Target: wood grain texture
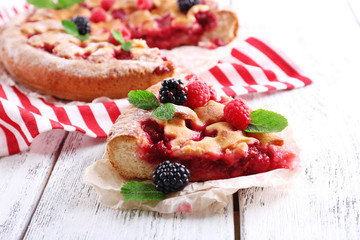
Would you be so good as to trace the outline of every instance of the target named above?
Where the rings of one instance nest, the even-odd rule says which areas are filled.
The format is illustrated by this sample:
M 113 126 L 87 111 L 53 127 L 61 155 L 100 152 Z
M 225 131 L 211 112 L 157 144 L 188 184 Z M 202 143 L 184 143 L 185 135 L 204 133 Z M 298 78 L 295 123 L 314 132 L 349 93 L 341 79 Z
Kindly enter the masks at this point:
M 66 133 L 60 130 L 46 133 L 39 135 L 34 141 L 31 146 L 26 152 L 12 156 L 0 158 L 0 174 L 1 178 L 0 185 L 0 239 L 17 239 L 22 236 L 26 229 L 43 191 L 55 162 L 62 141 Z
M 288 117 L 289 121 L 293 128 L 295 137 L 302 151 L 301 155 L 304 172 L 295 185 L 287 189 L 253 188 L 239 192 L 240 225 L 241 239 L 358 239 L 360 235 L 360 189 L 358 185 L 360 173 L 359 139 L 360 131 L 358 104 L 360 100 L 358 92 L 360 76 L 358 69 L 360 61 L 360 29 L 353 17 L 346 1 L 295 1 L 276 0 L 270 1 L 236 1 L 236 7 L 239 11 L 243 28 L 256 35 L 264 36 L 295 60 L 315 82 L 311 85 L 303 89 L 258 95 L 246 96 L 250 105 L 277 111 Z
M 90 138 L 79 133 L 71 133 L 65 142 L 64 147 L 54 168 L 41 200 L 35 212 L 24 239 L 190 239 L 194 237 L 198 239 L 233 239 L 234 232 L 232 204 L 220 214 L 211 215 L 207 213 L 197 214 L 172 214 L 166 215 L 138 210 L 126 211 L 114 210 L 100 205 L 94 189 L 82 183 L 81 178 L 86 167 L 102 156 L 105 146 L 104 140 Z
M 275 0 L 271 1 L 261 0 L 233 0 L 234 9 L 239 13 L 242 34 L 264 37 L 288 55 L 314 80 L 313 84 L 305 88 L 287 91 L 245 96 L 252 108 L 263 108 L 279 112 L 287 117 L 294 131 L 294 136 L 302 150 L 303 174 L 293 186 L 279 189 L 267 188 L 253 188 L 239 191 L 239 224 L 234 227 L 240 230 L 240 239 L 359 239 L 360 233 L 360 120 L 358 106 L 360 98 L 358 91 L 360 84 L 360 36 L 359 25 L 353 14 L 355 1 L 337 0 L 305 0 L 297 1 Z M 100 158 L 104 149 L 104 140 L 88 138 L 79 133 L 70 133 L 47 184 L 47 178 L 52 167 L 56 146 L 61 139 L 45 140 L 37 145 L 41 150 L 0 159 L 0 235 L 0 239 L 19 239 L 27 228 L 25 239 L 234 239 L 233 211 L 232 204 L 219 215 L 199 214 L 181 214 L 165 215 L 134 210 L 130 211 L 119 211 L 100 206 L 95 191 L 80 182 L 84 169 L 94 161 Z M 32 218 L 31 217 L 46 184 L 46 188 Z

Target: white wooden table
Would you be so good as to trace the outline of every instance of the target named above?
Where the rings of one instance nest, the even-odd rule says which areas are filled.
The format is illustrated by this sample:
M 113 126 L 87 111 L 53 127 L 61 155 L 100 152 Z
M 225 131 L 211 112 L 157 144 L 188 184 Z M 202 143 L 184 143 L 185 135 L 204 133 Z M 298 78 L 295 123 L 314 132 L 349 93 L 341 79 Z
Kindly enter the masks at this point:
M 295 185 L 288 189 L 254 188 L 239 191 L 226 209 L 220 214 L 180 214 L 166 215 L 141 211 L 119 211 L 100 206 L 94 189 L 80 182 L 85 168 L 102 156 L 105 143 L 103 139 L 92 139 L 80 133 L 66 133 L 59 130 L 40 135 L 26 152 L 12 156 L 0 158 L 0 239 L 189 239 L 360 239 L 360 123 L 359 110 L 360 96 L 358 92 L 360 79 L 360 0 L 300 0 L 296 1 L 280 0 L 232 0 L 233 7 L 238 12 L 243 32 L 268 39 L 293 59 L 315 82 L 311 85 L 301 89 L 272 93 L 251 95 L 245 97 L 253 108 L 264 108 L 280 112 L 288 118 L 294 130 L 295 137 L 302 150 L 303 173 Z

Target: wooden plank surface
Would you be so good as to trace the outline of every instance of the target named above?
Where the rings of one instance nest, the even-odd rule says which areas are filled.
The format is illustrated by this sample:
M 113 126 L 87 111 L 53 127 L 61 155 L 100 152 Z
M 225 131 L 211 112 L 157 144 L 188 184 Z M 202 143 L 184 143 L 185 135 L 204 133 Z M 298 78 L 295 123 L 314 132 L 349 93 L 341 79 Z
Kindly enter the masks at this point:
M 273 0 L 275 1 L 239 1 L 235 3 L 244 29 L 256 35 L 264 36 L 294 59 L 314 80 L 313 84 L 303 89 L 245 97 L 251 105 L 275 110 L 287 116 L 294 130 L 295 137 L 302 150 L 303 174 L 293 186 L 287 189 L 255 188 L 240 191 L 239 196 L 240 222 L 240 239 L 359 239 L 360 235 L 360 159 L 359 152 L 360 120 L 357 105 L 360 101 L 358 92 L 360 76 L 359 70 L 360 58 L 360 30 L 346 1 L 311 1 L 307 0 L 299 1 Z
M 71 133 L 65 142 L 63 149 L 53 170 L 51 176 L 25 235 L 25 239 L 193 239 L 234 239 L 234 232 L 232 202 L 222 213 L 216 214 L 203 213 L 199 214 L 170 214 L 166 215 L 155 213 L 135 210 L 131 211 L 120 211 L 101 206 L 98 201 L 95 190 L 81 182 L 82 176 L 86 167 L 96 160 L 101 158 L 105 147 L 104 140 L 90 138 L 79 133 Z
M 288 118 L 294 130 L 294 136 L 302 150 L 304 172 L 295 185 L 287 189 L 253 188 L 239 192 L 239 223 L 235 227 L 240 234 L 241 239 L 358 239 L 360 235 L 360 191 L 358 186 L 360 178 L 360 120 L 358 114 L 360 72 L 358 71 L 360 60 L 360 35 L 359 26 L 354 17 L 354 5 L 351 0 L 307 0 L 297 1 L 275 0 L 271 1 L 259 0 L 233 0 L 234 9 L 238 12 L 243 33 L 265 37 L 291 57 L 314 80 L 314 84 L 302 89 L 257 95 L 250 95 L 245 97 L 253 108 L 264 108 L 282 113 Z M 113 210 L 99 205 L 95 191 L 80 182 L 84 169 L 94 161 L 101 157 L 104 147 L 104 140 L 90 138 L 78 133 L 69 134 L 60 156 L 54 167 L 57 150 L 65 133 L 60 131 L 48 133 L 35 141 L 29 152 L 0 159 L 0 239 L 18 239 L 25 233 L 25 239 L 206 239 L 234 239 L 233 209 L 231 205 L 219 215 L 199 214 L 184 214 L 164 215 L 140 211 L 123 211 Z
M 34 141 L 29 150 L 23 153 L 8 157 L 0 157 L 0 239 L 17 239 L 21 237 L 25 231 L 44 189 L 61 147 L 61 143 L 67 133 L 61 130 L 53 131 L 39 135 Z

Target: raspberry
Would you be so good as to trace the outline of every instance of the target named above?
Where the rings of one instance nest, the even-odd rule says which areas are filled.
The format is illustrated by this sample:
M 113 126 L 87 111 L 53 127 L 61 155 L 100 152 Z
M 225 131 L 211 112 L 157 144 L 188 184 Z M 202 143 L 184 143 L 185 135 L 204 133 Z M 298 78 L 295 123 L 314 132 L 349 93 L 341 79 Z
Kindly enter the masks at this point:
M 130 30 L 124 27 L 121 27 L 114 29 L 117 30 L 122 33 L 123 37 L 125 41 L 129 41 L 131 38 L 131 34 Z M 110 33 L 108 40 L 108 42 L 112 44 L 117 46 L 118 45 L 120 44 L 114 37 L 112 33 Z
M 137 4 L 137 9 L 144 10 L 148 10 L 152 8 L 153 6 L 153 1 L 151 0 L 137 0 L 136 6 Z
M 217 101 L 217 93 L 215 89 L 211 87 L 210 88 L 210 100 Z
M 116 0 L 101 0 L 101 7 L 106 11 L 107 11 L 111 8 L 115 1 Z
M 102 22 L 106 21 L 106 13 L 104 9 L 99 7 L 97 8 L 95 8 L 92 10 L 90 19 L 91 21 L 96 23 L 100 22 L 104 21 Z
M 200 0 L 178 0 L 177 3 L 179 8 L 181 12 L 185 13 L 193 6 L 200 3 Z
M 85 35 L 91 32 L 91 26 L 89 21 L 86 17 L 82 16 L 77 16 L 72 19 L 72 23 L 73 21 L 77 27 L 78 31 L 80 35 Z
M 226 104 L 224 108 L 224 116 L 226 121 L 236 128 L 240 130 L 243 130 L 247 128 L 251 121 L 250 114 L 250 110 L 248 106 L 245 102 L 245 101 L 239 98 L 240 99 L 235 99 Z
M 196 107 L 201 107 L 207 104 L 207 103 L 210 99 L 210 88 L 205 82 L 198 80 L 190 82 L 187 86 L 188 90 L 187 92 L 188 100 L 186 104 L 189 107 L 193 109 L 198 108 Z
M 181 80 L 169 79 L 170 80 L 165 80 L 162 82 L 162 86 L 159 91 L 160 101 L 160 102 L 165 103 L 173 103 L 179 105 L 183 105 L 187 100 L 187 92 L 186 94 L 187 89 Z
M 156 189 L 166 194 L 174 192 L 183 190 L 189 182 L 190 178 L 190 173 L 188 169 L 183 165 L 179 163 L 173 163 L 167 160 L 161 163 L 154 169 L 153 174 L 153 181 L 156 186 Z

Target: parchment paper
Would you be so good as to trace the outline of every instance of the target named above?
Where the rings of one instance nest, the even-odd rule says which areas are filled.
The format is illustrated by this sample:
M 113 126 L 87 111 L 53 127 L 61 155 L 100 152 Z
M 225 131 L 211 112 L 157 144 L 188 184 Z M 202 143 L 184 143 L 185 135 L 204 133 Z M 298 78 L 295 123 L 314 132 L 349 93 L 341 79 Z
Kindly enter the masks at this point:
M 297 156 L 293 163 L 293 169 L 279 169 L 259 174 L 228 179 L 199 182 L 193 182 L 186 186 L 184 190 L 176 193 L 166 195 L 166 199 L 162 201 L 123 201 L 124 197 L 120 192 L 122 185 L 130 181 L 121 177 L 118 173 L 112 166 L 108 159 L 106 151 L 103 158 L 94 163 L 86 169 L 83 180 L 87 184 L 93 186 L 98 194 L 100 202 L 104 205 L 117 209 L 138 209 L 154 211 L 162 213 L 189 212 L 203 212 L 201 211 L 219 212 L 227 205 L 233 194 L 240 189 L 252 187 L 269 187 L 290 186 L 299 174 L 301 170 L 299 163 L 299 157 L 300 151 L 292 137 L 291 130 L 288 128 L 280 134 L 285 140 L 286 146 L 297 154 Z M 143 181 L 151 184 L 151 180 Z

